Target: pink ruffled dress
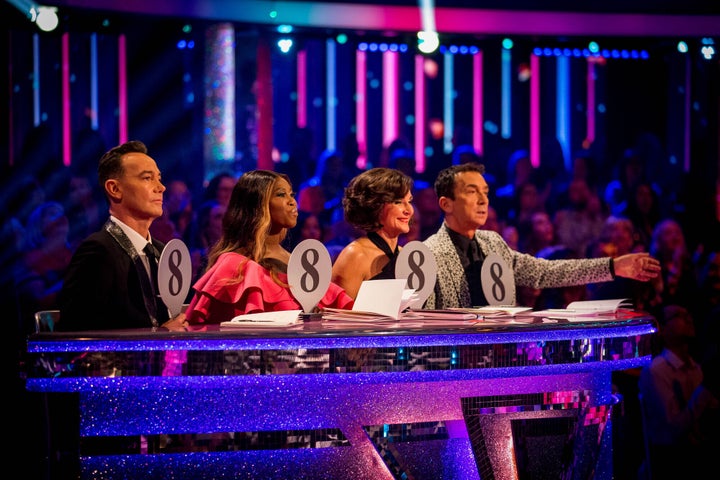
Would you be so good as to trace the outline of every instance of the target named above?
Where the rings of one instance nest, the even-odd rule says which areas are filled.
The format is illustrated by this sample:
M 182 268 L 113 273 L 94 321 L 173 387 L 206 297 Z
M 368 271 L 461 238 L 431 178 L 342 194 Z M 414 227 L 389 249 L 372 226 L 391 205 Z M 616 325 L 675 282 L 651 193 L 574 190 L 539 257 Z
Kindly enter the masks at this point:
M 195 294 L 186 311 L 187 322 L 192 325 L 215 324 L 230 320 L 237 315 L 270 311 L 294 310 L 303 309 L 292 295 L 290 289 L 275 282 L 268 269 L 242 255 L 235 253 L 223 253 L 217 261 L 194 285 Z M 326 293 L 317 305 L 321 309 L 325 307 L 351 309 L 354 301 L 341 287 L 331 282 Z M 242 280 L 237 283 L 229 283 L 228 279 L 237 278 L 238 269 L 242 269 Z M 281 273 L 277 275 L 281 281 L 287 283 L 287 274 Z

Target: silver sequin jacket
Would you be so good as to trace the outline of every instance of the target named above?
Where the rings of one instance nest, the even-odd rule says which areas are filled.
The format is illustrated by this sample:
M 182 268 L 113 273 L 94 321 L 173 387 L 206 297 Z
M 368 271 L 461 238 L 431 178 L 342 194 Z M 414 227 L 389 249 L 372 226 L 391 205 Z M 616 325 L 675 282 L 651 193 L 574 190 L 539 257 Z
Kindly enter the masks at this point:
M 499 255 L 513 271 L 516 285 L 537 288 L 549 288 L 588 284 L 613 280 L 609 257 L 585 259 L 555 260 L 542 259 L 513 250 L 509 246 L 497 232 L 485 230 L 476 230 L 475 237 L 484 255 L 495 253 Z M 472 308 L 469 288 L 459 256 L 449 235 L 447 226 L 443 223 L 437 232 L 429 237 L 423 242 L 433 253 L 438 266 L 437 279 L 434 290 L 427 299 L 424 307 L 428 309 L 463 308 Z M 513 295 L 512 306 L 517 302 Z

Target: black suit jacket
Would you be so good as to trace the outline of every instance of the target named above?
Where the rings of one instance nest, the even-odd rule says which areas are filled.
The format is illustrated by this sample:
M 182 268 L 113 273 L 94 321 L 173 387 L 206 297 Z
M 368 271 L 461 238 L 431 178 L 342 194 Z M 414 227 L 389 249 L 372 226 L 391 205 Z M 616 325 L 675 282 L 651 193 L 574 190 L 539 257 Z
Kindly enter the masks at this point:
M 59 296 L 60 320 L 56 326 L 56 330 L 67 331 L 98 330 L 153 327 L 150 316 L 146 308 L 138 272 L 131 258 L 110 234 L 104 229 L 90 235 L 78 246 L 66 271 L 62 289 Z M 153 240 L 153 244 L 161 251 L 165 245 L 161 242 Z

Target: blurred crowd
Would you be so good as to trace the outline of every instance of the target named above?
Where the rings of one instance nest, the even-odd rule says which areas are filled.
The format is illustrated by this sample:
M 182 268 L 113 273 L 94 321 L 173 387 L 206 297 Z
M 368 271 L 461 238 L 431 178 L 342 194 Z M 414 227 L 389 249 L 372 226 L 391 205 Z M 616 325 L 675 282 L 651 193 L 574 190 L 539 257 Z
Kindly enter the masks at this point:
M 662 263 L 663 273 L 656 281 L 645 283 L 620 278 L 607 283 L 547 290 L 519 289 L 518 303 L 535 308 L 561 308 L 576 299 L 630 298 L 638 309 L 652 312 L 670 303 L 685 306 L 693 312 L 701 332 L 711 329 L 720 298 L 720 239 L 718 195 L 712 189 L 704 202 L 684 203 L 680 192 L 687 188 L 682 177 L 664 181 L 651 174 L 651 161 L 637 149 L 628 150 L 612 171 L 599 165 L 588 150 L 574 154 L 570 170 L 555 161 L 535 168 L 526 150 L 513 151 L 502 166 L 486 162 L 469 145 L 459 145 L 447 163 L 484 162 L 490 187 L 490 213 L 485 228 L 495 230 L 515 249 L 543 258 L 584 258 L 622 255 L 629 252 L 648 252 Z M 77 244 L 90 233 L 100 228 L 107 217 L 107 205 L 92 174 L 69 168 L 53 178 L 52 187 L 29 174 L 17 180 L 3 216 L 2 235 L 3 294 L 22 334 L 31 333 L 33 326 L 32 316 L 35 311 L 54 308 L 63 272 Z M 280 164 L 296 186 L 300 219 L 285 241 L 289 251 L 302 240 L 312 238 L 324 242 L 334 260 L 341 249 L 362 234 L 344 220 L 341 199 L 348 181 L 360 172 L 355 163 L 356 156 L 337 151 L 321 152 L 308 179 Z M 189 181 L 182 178 L 163 178 L 166 189 L 163 216 L 152 223 L 151 236 L 165 242 L 175 238 L 182 239 L 191 251 L 194 278 L 204 270 L 208 249 L 217 241 L 231 190 L 240 174 L 222 172 L 203 184 L 201 194 L 194 194 Z M 437 230 L 442 217 L 433 187 L 433 169 L 417 174 L 413 151 L 400 139 L 383 152 L 382 165 L 403 171 L 415 179 L 413 228 L 400 241 L 423 240 Z
M 541 167 L 534 167 L 526 150 L 515 150 L 504 159 L 483 159 L 470 145 L 458 145 L 447 159 L 447 164 L 474 162 L 485 164 L 491 206 L 484 228 L 498 232 L 513 249 L 546 259 L 616 257 L 632 252 L 648 252 L 662 263 L 662 275 L 648 283 L 618 277 L 612 282 L 548 289 L 518 288 L 518 304 L 536 309 L 565 308 L 571 301 L 618 298 L 629 298 L 637 309 L 659 316 L 668 305 L 685 307 L 694 319 L 696 333 L 689 350 L 699 363 L 717 357 L 720 316 L 720 189 L 715 179 L 692 180 L 688 174 L 657 174 L 654 158 L 641 148 L 631 148 L 611 168 L 599 162 L 590 150 L 574 153 L 569 169 L 561 162 L 543 160 Z M 5 350 L 23 355 L 27 335 L 33 332 L 35 311 L 58 308 L 56 299 L 65 270 L 77 245 L 106 221 L 109 210 L 92 169 L 67 168 L 49 175 L 27 173 L 16 178 L 3 190 L 1 275 L 2 306 L 14 331 L 15 348 Z M 343 218 L 342 197 L 346 186 L 359 172 L 356 149 L 323 151 L 313 163 L 314 171 L 297 161 L 277 165 L 277 170 L 288 175 L 295 186 L 300 217 L 284 241 L 289 252 L 304 239 L 317 239 L 326 245 L 333 261 L 344 247 L 363 234 Z M 183 239 L 191 253 L 193 284 L 207 266 L 208 252 L 222 235 L 222 221 L 234 185 L 241 173 L 227 171 L 214 176 L 197 191 L 189 178 L 163 176 L 165 191 L 163 216 L 152 223 L 151 236 L 161 241 Z M 377 164 L 399 170 L 414 178 L 412 229 L 400 239 L 400 244 L 423 239 L 436 232 L 443 217 L 433 186 L 435 175 L 445 164 L 418 174 L 413 150 L 400 139 L 388 147 Z

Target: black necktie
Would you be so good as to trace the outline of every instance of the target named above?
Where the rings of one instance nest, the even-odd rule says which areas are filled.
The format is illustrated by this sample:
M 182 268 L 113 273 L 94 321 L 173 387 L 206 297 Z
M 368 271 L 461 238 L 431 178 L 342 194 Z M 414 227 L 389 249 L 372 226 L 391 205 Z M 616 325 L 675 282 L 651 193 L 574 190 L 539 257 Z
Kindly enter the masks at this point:
M 159 253 L 155 247 L 151 243 L 147 243 L 143 250 L 147 257 L 149 261 L 151 282 L 153 287 L 154 293 L 157 294 L 158 268 L 157 260 Z
M 476 241 L 472 239 L 469 244 L 467 254 L 469 262 L 466 272 L 466 276 L 470 292 L 472 304 L 474 306 L 484 306 L 488 303 L 484 295 L 480 278 L 483 260 L 483 256 Z
M 468 259 L 471 265 L 480 260 L 480 255 L 479 248 L 477 244 L 473 239 L 469 243 L 468 251 L 467 256 L 468 254 Z
M 168 320 L 167 308 L 160 297 L 158 287 L 158 260 L 160 253 L 155 246 L 148 242 L 143 250 L 149 260 L 151 283 L 154 297 L 157 308 L 157 318 L 160 324 L 161 324 Z

